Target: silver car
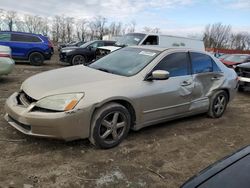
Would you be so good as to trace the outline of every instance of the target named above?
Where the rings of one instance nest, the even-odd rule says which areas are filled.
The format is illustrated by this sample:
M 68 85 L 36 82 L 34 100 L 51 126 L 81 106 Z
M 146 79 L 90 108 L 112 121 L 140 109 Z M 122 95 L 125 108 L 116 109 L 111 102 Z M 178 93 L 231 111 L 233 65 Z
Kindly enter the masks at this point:
M 14 127 L 25 134 L 44 137 L 58 138 L 68 140 L 87 138 L 96 146 L 102 148 L 110 148 L 119 144 L 127 135 L 130 129 L 137 130 L 150 125 L 200 113 L 206 113 L 213 118 L 218 118 L 222 116 L 229 101 L 233 99 L 237 89 L 237 76 L 234 70 L 227 68 L 218 60 L 205 52 L 185 49 L 168 49 L 157 47 L 141 46 L 139 47 L 127 47 L 114 52 L 96 61 L 88 67 L 82 65 L 54 70 L 32 76 L 23 83 L 19 91 L 11 95 L 6 102 L 6 120 Z
M 13 69 L 15 64 L 14 60 L 11 57 L 11 50 L 8 46 L 4 46 L 0 45 L 0 76 L 2 75 L 6 75 L 12 72 Z

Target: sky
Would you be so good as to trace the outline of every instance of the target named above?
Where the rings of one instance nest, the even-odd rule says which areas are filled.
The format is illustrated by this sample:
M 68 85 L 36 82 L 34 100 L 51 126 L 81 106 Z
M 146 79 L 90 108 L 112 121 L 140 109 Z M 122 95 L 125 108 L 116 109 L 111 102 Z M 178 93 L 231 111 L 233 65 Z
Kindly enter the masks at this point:
M 39 0 L 0 0 L 0 8 L 7 10 L 13 10 L 25 14 L 32 14 L 41 16 L 50 17 L 63 14 L 67 16 L 78 18 L 89 18 L 100 15 L 106 17 L 110 23 L 113 21 L 128 23 L 132 21 L 136 21 L 136 31 L 141 31 L 145 26 L 154 28 L 155 27 L 160 28 L 161 33 L 179 35 L 199 35 L 204 29 L 205 25 L 220 22 L 224 24 L 230 24 L 234 32 L 250 32 L 250 0 Z

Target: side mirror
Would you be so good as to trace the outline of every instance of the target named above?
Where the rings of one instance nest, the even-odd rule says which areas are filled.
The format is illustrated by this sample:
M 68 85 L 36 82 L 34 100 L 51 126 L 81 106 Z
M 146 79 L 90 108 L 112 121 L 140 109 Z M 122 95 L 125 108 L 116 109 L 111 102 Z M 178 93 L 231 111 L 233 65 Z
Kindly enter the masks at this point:
M 93 46 L 89 46 L 86 48 L 88 48 L 90 52 L 93 48 Z
M 156 70 L 154 71 L 149 75 L 146 77 L 146 80 L 167 80 L 169 77 L 170 73 L 168 71 L 162 70 Z

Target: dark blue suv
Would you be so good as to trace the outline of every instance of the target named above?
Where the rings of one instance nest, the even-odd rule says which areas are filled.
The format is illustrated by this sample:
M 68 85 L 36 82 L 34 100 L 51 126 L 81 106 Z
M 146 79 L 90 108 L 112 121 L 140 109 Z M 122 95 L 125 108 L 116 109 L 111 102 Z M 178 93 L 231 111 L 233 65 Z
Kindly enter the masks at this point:
M 46 37 L 42 35 L 38 34 L 27 33 L 21 32 L 17 32 L 1 31 L 0 34 L 0 45 L 2 45 L 9 46 L 12 50 L 12 58 L 18 61 L 28 61 L 33 65 L 42 65 L 45 59 L 46 60 L 50 60 L 51 57 L 53 53 L 53 46 L 49 39 Z

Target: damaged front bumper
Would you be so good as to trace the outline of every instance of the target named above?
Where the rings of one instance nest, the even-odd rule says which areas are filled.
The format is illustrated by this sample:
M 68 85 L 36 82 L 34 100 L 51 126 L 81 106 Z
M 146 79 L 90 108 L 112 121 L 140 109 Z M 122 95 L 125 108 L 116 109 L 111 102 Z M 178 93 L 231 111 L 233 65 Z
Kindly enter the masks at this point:
M 31 104 L 27 107 L 23 106 L 24 105 L 19 105 L 17 99 L 18 93 L 15 93 L 9 97 L 6 102 L 5 107 L 6 112 L 5 119 L 10 125 L 26 135 L 29 135 L 41 137 L 45 137 L 61 139 L 69 141 L 70 140 L 85 138 L 89 138 L 90 119 L 88 116 L 87 109 L 79 110 L 75 110 L 68 112 L 47 112 L 36 110 L 32 110 L 35 104 Z

